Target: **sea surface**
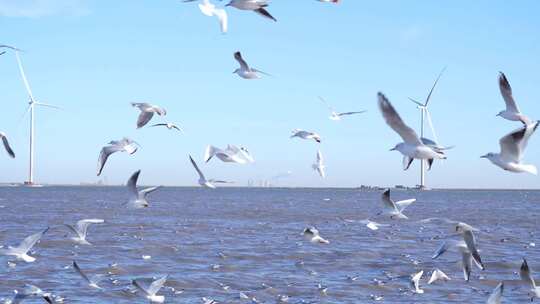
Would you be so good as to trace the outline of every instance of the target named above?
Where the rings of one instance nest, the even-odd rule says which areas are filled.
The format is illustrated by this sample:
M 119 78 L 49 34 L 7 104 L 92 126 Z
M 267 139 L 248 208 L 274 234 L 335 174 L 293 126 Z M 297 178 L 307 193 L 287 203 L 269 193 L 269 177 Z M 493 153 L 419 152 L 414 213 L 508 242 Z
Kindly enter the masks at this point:
M 17 245 L 24 237 L 51 227 L 31 253 L 38 260 L 32 264 L 18 261 L 10 265 L 11 257 L 0 256 L 0 298 L 8 299 L 27 282 L 64 298 L 64 303 L 149 303 L 140 294 L 132 293 L 131 280 L 169 275 L 167 282 L 158 294 L 164 295 L 167 303 L 203 303 L 202 297 L 225 303 L 485 303 L 489 294 L 499 281 L 505 281 L 504 303 L 528 303 L 527 287 L 519 282 L 519 267 L 524 257 L 540 280 L 540 191 L 393 191 L 391 196 L 397 199 L 417 198 L 417 202 L 404 210 L 409 220 L 393 220 L 377 215 L 381 209 L 380 191 L 367 192 L 351 189 L 285 189 L 223 188 L 212 190 L 197 188 L 163 188 L 149 195 L 150 207 L 145 209 L 128 209 L 124 204 L 129 194 L 124 187 L 46 187 L 40 188 L 2 187 L 0 191 L 0 245 Z M 421 223 L 426 218 L 443 218 L 465 222 L 479 229 L 476 236 L 486 271 L 474 267 L 470 282 L 465 282 L 460 266 L 461 254 L 452 250 L 435 260 L 430 257 L 445 239 L 453 237 L 454 225 L 441 220 Z M 69 230 L 64 226 L 85 218 L 102 218 L 106 223 L 90 226 L 87 238 L 92 246 L 76 245 L 69 238 Z M 104 274 L 101 291 L 88 287 L 71 266 L 74 259 L 88 275 Z M 301 236 L 302 230 L 314 225 L 331 244 L 312 244 Z M 425 290 L 424 294 L 411 293 L 409 276 L 421 270 L 425 272 L 420 287 Z M 433 268 L 439 268 L 451 277 L 451 281 L 426 285 Z M 358 221 L 368 218 L 388 225 L 374 232 Z M 44 303 L 42 299 L 32 298 L 24 303 Z M 240 292 L 256 300 L 239 298 Z M 326 288 L 326 294 L 320 290 L 319 284 Z

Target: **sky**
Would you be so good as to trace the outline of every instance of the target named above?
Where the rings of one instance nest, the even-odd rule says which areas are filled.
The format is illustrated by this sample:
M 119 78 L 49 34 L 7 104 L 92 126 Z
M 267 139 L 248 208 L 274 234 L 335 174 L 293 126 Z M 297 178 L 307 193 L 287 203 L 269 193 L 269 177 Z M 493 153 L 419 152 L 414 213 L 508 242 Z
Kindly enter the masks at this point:
M 123 184 L 135 170 L 142 169 L 139 183 L 184 186 L 196 185 L 197 177 L 187 157 L 192 154 L 208 177 L 232 180 L 242 187 L 249 180 L 269 180 L 280 186 L 333 187 L 355 187 L 363 184 L 386 186 L 399 184 L 414 186 L 419 182 L 419 167 L 416 161 L 408 171 L 403 171 L 399 152 L 388 151 L 402 139 L 385 124 L 377 107 L 377 92 L 381 91 L 388 97 L 407 124 L 419 130 L 420 112 L 407 98 L 424 99 L 440 70 L 447 67 L 432 97 L 430 110 L 441 145 L 455 145 L 445 161 L 437 161 L 427 176 L 427 186 L 443 188 L 540 188 L 540 177 L 506 172 L 479 157 L 488 152 L 499 152 L 498 138 L 519 127 L 519 123 L 503 120 L 495 115 L 505 107 L 497 85 L 498 71 L 505 71 L 521 110 L 532 118 L 540 119 L 539 69 L 540 37 L 539 2 L 533 0 L 516 3 L 501 0 L 487 1 L 372 1 L 344 0 L 337 5 L 309 0 L 273 0 L 268 9 L 279 21 L 273 22 L 254 13 L 228 8 L 229 32 L 223 36 L 215 19 L 202 15 L 196 4 L 172 0 L 0 0 L 0 44 L 9 44 L 24 50 L 21 56 L 35 99 L 59 106 L 63 109 L 36 108 L 36 181 L 40 183 L 69 184 L 99 181 L 95 174 L 99 150 L 109 141 L 127 136 L 137 141 L 142 147 L 135 155 L 115 154 L 110 157 L 102 176 L 111 184 Z M 7 133 L 18 157 L 14 160 L 0 152 L 0 183 L 21 182 L 27 178 L 29 117 L 24 115 L 28 99 L 18 72 L 14 53 L 0 55 L 0 130 Z M 134 128 L 139 111 L 131 107 L 130 102 L 147 102 L 167 108 L 166 118 L 154 118 L 153 122 L 169 121 L 177 123 L 185 130 L 184 134 L 157 128 Z M 256 161 L 249 165 L 226 164 L 216 160 L 202 165 L 204 149 L 209 144 L 224 148 L 227 144 L 242 145 L 249 149 Z M 238 67 L 232 54 L 239 50 L 249 64 L 272 75 L 259 80 L 244 80 L 231 73 Z M 316 97 L 321 95 L 338 111 L 368 110 L 367 113 L 336 122 L 328 119 L 329 111 Z M 295 127 L 321 133 L 323 143 L 288 138 Z M 531 138 L 525 158 L 526 162 L 540 166 L 540 138 Z M 319 148 L 324 154 L 328 177 L 322 180 L 311 167 Z M 290 171 L 290 176 L 278 179 L 271 178 Z

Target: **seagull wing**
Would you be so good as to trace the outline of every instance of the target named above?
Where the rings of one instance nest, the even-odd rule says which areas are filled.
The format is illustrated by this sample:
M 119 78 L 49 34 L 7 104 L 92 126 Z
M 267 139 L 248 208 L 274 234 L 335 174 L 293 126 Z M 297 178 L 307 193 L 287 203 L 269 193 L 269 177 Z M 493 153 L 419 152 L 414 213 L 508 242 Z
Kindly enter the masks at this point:
M 506 106 L 506 110 L 519 113 L 520 112 L 518 107 L 512 95 L 512 89 L 504 73 L 500 72 L 499 79 L 499 86 L 501 94 L 505 102 Z
M 156 187 L 151 187 L 144 189 L 140 191 L 140 194 L 146 197 L 149 194 L 161 188 L 161 186 L 154 186 Z
M 88 227 L 92 224 L 97 224 L 104 223 L 104 220 L 102 219 L 85 219 L 78 221 L 76 224 L 76 231 L 78 231 L 79 236 L 86 237 Z
M 158 123 L 153 125 L 149 126 L 151 127 L 162 126 L 167 126 L 167 124 L 165 123 Z
M 386 209 L 397 210 L 397 208 L 394 202 L 390 197 L 390 189 L 387 189 L 387 190 L 383 192 L 381 199 L 383 203 L 383 204 Z
M 504 289 L 504 283 L 502 282 L 500 282 L 495 288 L 492 292 L 488 299 L 486 303 L 489 304 L 501 304 L 501 300 Z
M 499 142 L 501 151 L 501 155 L 504 159 L 516 162 L 520 162 L 523 156 L 523 153 L 528 143 L 529 139 L 539 126 L 540 122 L 537 121 L 536 123 L 527 125 L 515 130 L 501 138 Z
M 142 111 L 139 115 L 137 121 L 137 128 L 140 128 L 146 125 L 152 118 L 154 114 L 154 112 L 150 112 Z
M 265 9 L 261 7 L 261 8 L 254 10 L 257 13 L 262 16 L 270 19 L 276 22 L 278 21 Z
M 138 289 L 142 292 L 147 295 L 152 295 L 146 290 L 148 289 L 146 289 L 142 286 L 140 284 L 137 280 L 132 280 L 132 284 Z
M 397 112 L 389 101 L 383 94 L 379 92 L 378 95 L 378 99 L 379 107 L 387 124 L 396 132 L 397 132 L 406 143 L 411 144 L 415 144 L 420 145 L 422 144 L 418 136 L 414 130 L 406 125 L 401 118 Z
M 15 158 L 15 154 L 11 147 L 9 143 L 6 135 L 0 132 L 0 136 L 2 140 L 4 147 L 7 153 L 8 153 L 11 158 Z
M 200 178 L 204 180 L 206 180 L 205 176 L 204 175 L 197 165 L 196 163 L 190 155 L 189 158 L 190 156 L 190 160 L 193 166 L 197 172 Z
M 223 9 L 214 9 L 213 14 L 213 15 L 217 17 L 220 25 L 221 32 L 223 33 L 227 33 L 228 29 L 228 17 L 227 12 Z
M 81 270 L 79 266 L 76 262 L 77 261 L 73 261 L 73 267 L 80 276 L 89 284 L 93 283 L 91 281 L 85 273 Z
M 136 171 L 136 172 L 132 174 L 127 183 L 127 187 L 130 193 L 130 196 L 135 199 L 139 198 L 138 197 L 137 183 L 139 175 L 141 171 L 139 170 Z
M 352 112 L 348 112 L 338 113 L 338 116 L 344 116 L 357 114 L 361 114 L 367 112 L 365 111 L 354 111 Z
M 22 241 L 20 245 L 16 248 L 18 252 L 26 253 L 32 249 L 32 248 L 41 238 L 49 229 L 50 228 L 46 228 L 46 229 L 38 233 L 29 236 Z
M 533 277 L 532 278 L 532 274 L 527 262 L 524 258 L 523 261 L 523 262 L 520 268 L 520 276 L 522 280 L 526 283 L 531 286 L 532 289 L 536 289 L 536 284 Z
M 409 206 L 417 200 L 415 199 L 406 199 L 408 200 L 404 200 L 395 202 L 396 207 L 398 208 L 400 212 L 402 212 Z
M 99 176 L 100 175 L 109 156 L 114 153 L 123 150 L 122 146 L 116 145 L 110 145 L 102 148 L 98 159 L 97 176 Z
M 474 260 L 480 267 L 484 271 L 485 267 L 482 262 L 481 258 L 477 249 L 475 240 L 474 235 L 471 230 L 467 230 L 463 232 L 463 237 L 468 249 L 470 252 Z
M 162 288 L 166 281 L 168 277 L 167 274 L 159 279 L 152 282 L 148 288 L 148 292 L 150 295 L 154 295 Z
M 240 64 L 241 68 L 245 70 L 249 70 L 249 67 L 245 60 L 242 57 L 241 53 L 238 51 L 234 53 L 234 57 L 238 62 Z

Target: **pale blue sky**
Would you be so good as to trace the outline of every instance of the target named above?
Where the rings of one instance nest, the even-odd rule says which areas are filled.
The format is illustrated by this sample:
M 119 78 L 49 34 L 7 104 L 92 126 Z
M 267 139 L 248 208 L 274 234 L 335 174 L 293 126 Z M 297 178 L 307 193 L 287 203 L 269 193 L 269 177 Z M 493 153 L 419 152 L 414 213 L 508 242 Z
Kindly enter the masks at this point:
M 415 127 L 419 126 L 419 112 L 406 97 L 423 98 L 442 67 L 448 66 L 433 97 L 431 110 L 437 132 L 443 144 L 457 146 L 449 153 L 447 161 L 435 163 L 427 184 L 434 187 L 540 188 L 539 176 L 506 173 L 478 156 L 498 149 L 498 139 L 520 125 L 494 116 L 505 107 L 497 86 L 498 70 L 505 71 L 521 109 L 535 119 L 540 118 L 539 70 L 540 38 L 539 1 L 372 1 L 344 0 L 338 6 L 309 0 L 273 0 L 268 10 L 279 20 L 276 24 L 250 12 L 229 9 L 229 34 L 221 35 L 216 20 L 202 15 L 194 3 L 187 4 L 172 0 L 153 1 L 147 0 L 0 0 L 0 44 L 11 44 L 25 50 L 22 59 L 36 99 L 61 106 L 66 110 L 37 109 L 37 181 L 47 183 L 72 183 L 97 181 L 95 174 L 99 149 L 109 141 L 128 135 L 143 146 L 133 157 L 117 154 L 110 158 L 103 175 L 112 183 L 123 183 L 137 169 L 142 169 L 140 182 L 144 184 L 195 185 L 197 178 L 187 158 L 191 152 L 200 162 L 206 145 L 240 144 L 249 148 L 256 160 L 256 164 L 244 166 L 225 164 L 215 160 L 202 167 L 208 176 L 233 180 L 242 186 L 250 179 L 264 179 L 289 170 L 294 174 L 281 181 L 282 185 L 303 186 L 416 185 L 418 181 L 418 164 L 405 173 L 401 168 L 401 154 L 387 151 L 401 139 L 385 125 L 376 105 L 376 94 L 380 89 L 389 97 L 406 122 Z M 21 121 L 27 99 L 12 53 L 0 57 L 0 128 L 10 135 L 17 157 L 14 161 L 0 152 L 0 183 L 26 180 L 28 117 Z M 183 136 L 163 129 L 134 129 L 138 112 L 128 104 L 134 101 L 149 101 L 168 109 L 166 120 L 177 122 L 187 131 Z M 328 179 L 322 181 L 311 168 L 318 145 L 312 142 L 288 139 L 294 127 L 317 131 L 324 138 L 320 147 L 326 159 Z M 231 54 L 241 50 L 248 63 L 275 76 L 255 81 L 243 80 L 230 73 L 238 66 Z M 338 111 L 366 109 L 368 113 L 338 122 L 327 120 L 328 111 L 316 98 L 323 95 Z M 525 161 L 540 166 L 540 139 L 535 136 L 530 143 Z

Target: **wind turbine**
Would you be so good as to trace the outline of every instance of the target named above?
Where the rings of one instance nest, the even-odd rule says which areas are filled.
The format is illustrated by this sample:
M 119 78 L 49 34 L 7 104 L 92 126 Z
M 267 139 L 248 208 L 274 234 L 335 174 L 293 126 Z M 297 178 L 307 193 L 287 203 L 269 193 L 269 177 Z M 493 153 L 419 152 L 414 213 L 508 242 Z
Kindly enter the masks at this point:
M 30 186 L 38 186 L 34 182 L 34 151 L 35 129 L 35 118 L 34 116 L 35 106 L 41 106 L 59 109 L 59 107 L 39 102 L 35 100 L 25 74 L 20 57 L 18 49 L 14 49 L 20 73 L 25 87 L 29 98 L 29 105 L 27 109 L 26 113 L 30 112 L 30 128 L 29 151 L 29 173 L 28 180 L 24 182 L 25 185 Z
M 421 113 L 421 117 L 420 136 L 423 143 L 429 146 L 434 146 L 439 148 L 442 150 L 449 148 L 440 147 L 439 143 L 428 107 L 430 99 L 435 88 L 440 78 L 446 69 L 446 67 L 442 69 L 434 83 L 424 103 L 418 101 L 411 98 L 408 98 L 416 104 Z M 420 189 L 425 189 L 425 164 L 424 160 L 420 160 L 421 165 L 420 166 L 421 173 L 420 176 L 420 183 L 419 185 Z M 428 124 L 431 130 L 432 135 L 434 140 L 432 141 L 424 137 L 425 129 L 425 118 L 427 118 Z

